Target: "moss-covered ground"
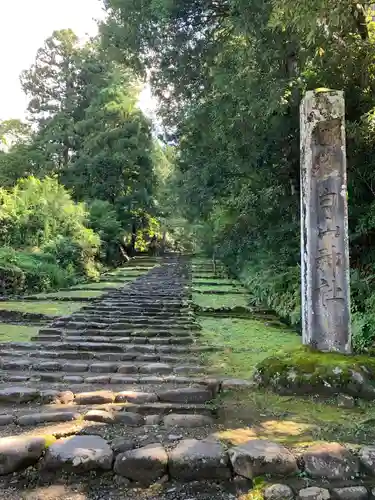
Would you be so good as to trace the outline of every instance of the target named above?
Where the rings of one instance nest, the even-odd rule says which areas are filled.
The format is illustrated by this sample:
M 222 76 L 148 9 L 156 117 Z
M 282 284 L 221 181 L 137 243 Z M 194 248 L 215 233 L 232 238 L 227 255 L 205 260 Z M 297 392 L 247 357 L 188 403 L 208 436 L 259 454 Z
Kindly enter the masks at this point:
M 94 289 L 101 290 L 108 288 L 119 288 L 125 284 L 120 282 L 102 281 L 104 282 L 95 282 L 76 285 L 72 288 L 75 290 L 81 289 L 83 290 L 87 289 L 94 290 Z
M 294 332 L 285 328 L 270 326 L 267 321 L 245 319 L 205 317 L 200 319 L 200 323 L 203 329 L 203 338 L 206 343 L 223 347 L 223 351 L 210 353 L 207 363 L 211 371 L 223 373 L 231 377 L 246 378 L 250 377 L 256 364 L 275 353 L 281 349 L 296 347 L 300 345 L 300 337 Z
M 63 291 L 45 294 L 38 294 L 34 296 L 36 297 L 47 300 L 50 298 L 70 298 L 79 300 L 81 298 L 92 298 L 99 297 L 106 291 L 104 290 L 72 290 L 70 291 Z
M 47 301 L 8 301 L 6 302 L 0 302 L 0 310 L 11 311 L 16 311 L 24 313 L 44 314 L 54 316 L 63 316 L 71 314 L 80 309 L 87 304 L 83 302 L 69 302 Z
M 244 306 L 248 305 L 247 303 L 247 299 L 245 295 L 227 294 L 223 295 L 192 293 L 192 299 L 194 303 L 201 307 L 217 308 L 226 307 Z
M 375 403 L 359 402 L 355 408 L 347 409 L 338 407 L 336 398 L 327 398 L 308 396 L 281 396 L 268 391 L 253 387 L 240 390 L 226 391 L 221 394 L 220 429 L 217 436 L 227 443 L 239 444 L 250 439 L 262 438 L 280 442 L 291 448 L 300 449 L 320 441 L 338 441 L 354 447 L 361 443 L 372 443 L 375 439 Z M 267 358 L 271 357 L 285 361 L 303 362 L 312 368 L 314 364 L 331 365 L 341 365 L 347 363 L 348 358 L 336 355 L 313 353 L 301 346 L 301 336 L 286 327 L 275 327 L 269 319 L 246 319 L 224 318 L 218 316 L 204 317 L 197 316 L 202 328 L 202 342 L 223 347 L 220 351 L 204 354 L 203 360 L 211 373 L 236 378 L 250 378 L 255 366 L 260 363 L 267 365 Z M 213 296 L 197 294 L 193 296 L 193 301 L 203 307 L 233 307 L 242 296 L 225 295 Z M 364 359 L 356 358 L 358 362 Z
M 0 342 L 26 342 L 30 340 L 34 336 L 37 334 L 40 327 L 26 326 L 22 325 L 2 324 L 0 322 Z

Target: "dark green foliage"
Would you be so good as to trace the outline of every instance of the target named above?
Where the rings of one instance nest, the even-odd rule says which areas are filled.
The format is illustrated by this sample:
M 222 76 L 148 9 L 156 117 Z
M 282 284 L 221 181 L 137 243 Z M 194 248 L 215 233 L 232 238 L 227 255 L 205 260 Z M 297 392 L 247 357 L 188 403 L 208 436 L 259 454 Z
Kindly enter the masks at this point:
M 11 248 L 6 247 L 2 247 L 0 251 L 0 293 L 5 295 L 10 294 L 18 294 L 44 291 L 48 291 L 70 285 L 74 282 L 74 275 L 67 269 L 62 268 L 54 259 L 49 256 L 42 253 L 32 253 L 24 251 L 17 251 Z
M 89 223 L 90 227 L 100 236 L 101 244 L 101 259 L 108 264 L 115 264 L 121 262 L 121 256 L 119 246 L 121 242 L 121 237 L 123 233 L 123 229 L 120 222 L 117 217 L 117 214 L 112 204 L 108 201 L 96 200 L 91 203 L 89 210 L 90 210 Z

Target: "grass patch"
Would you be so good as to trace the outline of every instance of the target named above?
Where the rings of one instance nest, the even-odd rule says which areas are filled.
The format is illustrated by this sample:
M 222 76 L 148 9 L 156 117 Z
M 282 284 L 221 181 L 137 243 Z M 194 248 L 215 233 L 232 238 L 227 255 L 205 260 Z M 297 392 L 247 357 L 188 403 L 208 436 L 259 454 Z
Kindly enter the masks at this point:
M 87 283 L 73 286 L 75 290 L 81 289 L 83 290 L 87 289 L 91 289 L 100 290 L 108 288 L 121 288 L 124 284 L 120 282 L 93 282 L 91 283 Z
M 192 293 L 192 299 L 195 304 L 201 307 L 216 308 L 228 307 L 243 306 L 247 306 L 248 304 L 247 298 L 245 294 L 244 295 L 234 294 L 223 295 Z
M 87 303 L 79 302 L 61 302 L 61 303 L 54 301 L 23 301 L 15 302 L 9 301 L 11 302 L 0 302 L 0 310 L 13 311 L 18 311 L 24 313 L 29 313 L 42 314 L 54 316 L 62 316 L 69 315 L 82 308 Z
M 0 342 L 26 342 L 30 340 L 33 336 L 37 335 L 40 327 L 32 327 L 20 325 L 16 325 L 2 324 L 0 322 Z
M 202 341 L 210 345 L 221 346 L 225 348 L 221 351 L 207 354 L 205 361 L 212 372 L 224 374 L 231 377 L 249 378 L 256 364 L 268 357 L 283 349 L 297 347 L 301 344 L 301 339 L 297 334 L 289 329 L 271 326 L 266 322 L 258 320 L 229 318 L 201 318 L 200 323 L 202 327 Z M 241 352 L 244 348 L 249 349 Z
M 97 290 L 99 291 L 83 290 L 73 290 L 71 291 L 67 291 L 45 294 L 39 294 L 34 296 L 38 297 L 47 299 L 48 301 L 48 298 L 63 298 L 68 297 L 73 298 L 79 300 L 79 298 L 84 298 L 97 297 L 101 296 L 104 292 L 104 289 L 103 291 Z

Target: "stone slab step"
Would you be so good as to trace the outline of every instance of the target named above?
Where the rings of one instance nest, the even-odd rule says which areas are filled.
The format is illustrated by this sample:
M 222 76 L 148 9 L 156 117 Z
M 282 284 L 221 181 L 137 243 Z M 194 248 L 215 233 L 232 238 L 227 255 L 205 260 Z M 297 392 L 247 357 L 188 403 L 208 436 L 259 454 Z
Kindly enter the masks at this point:
M 100 334 L 106 332 L 110 335 L 120 334 L 124 336 L 129 335 L 133 335 L 137 336 L 144 335 L 149 337 L 156 336 L 165 336 L 163 337 L 178 336 L 185 337 L 191 335 L 189 334 L 201 331 L 197 328 L 182 329 L 176 328 L 153 328 L 149 327 L 137 328 L 132 328 L 131 326 L 123 328 L 117 328 L 115 324 L 107 327 L 94 325 L 87 323 L 86 327 L 84 323 L 81 325 L 77 325 L 72 323 L 72 325 L 65 325 L 61 328 L 55 325 L 52 327 L 39 329 L 41 334 L 50 333 L 54 335 L 60 335 L 63 333 L 70 335 L 79 335 L 80 332 L 87 332 Z
M 53 359 L 70 360 L 89 361 L 93 360 L 98 361 L 128 361 L 151 362 L 158 362 L 182 364 L 182 362 L 188 363 L 189 359 L 186 359 L 186 355 L 172 355 L 164 354 L 160 355 L 154 354 L 148 354 L 132 352 L 128 353 L 110 353 L 90 352 L 58 351 L 34 351 L 28 352 L 24 351 L 6 350 L 2 349 L 0 352 L 0 357 L 12 357 L 16 358 L 20 357 L 25 358 L 25 356 L 32 359 L 35 358 L 51 360 Z
M 100 328 L 89 328 L 78 330 L 67 330 L 62 328 L 58 328 L 50 326 L 50 327 L 40 329 L 38 334 L 43 335 L 55 335 L 60 337 L 61 335 L 68 336 L 106 336 L 117 337 L 115 336 L 124 337 L 155 338 L 159 337 L 178 338 L 193 338 L 201 334 L 201 331 L 192 332 L 185 330 L 174 332 L 162 330 L 149 329 L 124 331 Z
M 88 328 L 119 330 L 125 331 L 130 330 L 134 331 L 148 329 L 159 329 L 161 328 L 166 331 L 176 332 L 188 330 L 198 329 L 198 324 L 191 322 L 183 324 L 168 323 L 161 321 L 160 322 L 151 320 L 147 322 L 132 320 L 125 322 L 114 321 L 104 322 L 95 322 L 91 320 L 81 321 L 77 321 L 71 318 L 71 319 L 58 320 L 53 322 L 53 327 L 60 328 L 67 330 L 87 329 Z
M 129 374 L 96 372 L 44 372 L 32 370 L 25 371 L 17 370 L 11 371 L 0 370 L 0 381 L 20 384 L 41 382 L 57 384 L 63 384 L 67 387 L 84 384 L 101 385 L 106 385 L 110 384 L 119 385 L 134 385 L 161 384 L 188 385 L 190 384 L 211 385 L 213 380 L 202 376 L 184 376 L 176 374 L 168 374 L 164 375 L 152 374 L 141 374 L 133 373 Z
M 174 346 L 170 345 L 164 346 L 145 345 L 125 344 L 118 344 L 106 342 L 78 342 L 74 343 L 64 342 L 50 342 L 48 345 L 41 342 L 20 342 L 11 344 L 15 350 L 34 351 L 38 350 L 75 351 L 95 351 L 113 353 L 125 353 L 129 352 L 171 354 L 196 354 L 206 352 L 215 351 L 217 347 L 211 346 Z M 2 349 L 8 350 L 10 343 L 0 343 L 0 353 Z
M 132 344 L 153 346 L 166 345 L 189 345 L 194 343 L 194 339 L 191 337 L 156 337 L 152 338 L 146 337 L 126 337 L 114 336 L 116 337 L 108 336 L 93 336 L 85 335 L 84 332 L 78 336 L 62 335 L 64 336 L 54 335 L 45 335 L 39 334 L 35 337 L 30 338 L 32 341 L 43 342 L 56 342 L 63 338 L 64 342 L 69 342 L 71 343 L 83 341 L 93 343 L 103 342 L 110 343 L 117 343 L 119 342 L 127 344 Z
M 93 410 L 111 412 L 111 413 L 127 411 L 133 413 L 137 413 L 144 416 L 149 415 L 157 415 L 161 417 L 172 414 L 179 415 L 196 414 L 212 416 L 217 416 L 218 407 L 212 403 L 208 404 L 198 403 L 170 403 L 150 400 L 150 402 L 125 402 L 80 404 L 73 401 L 71 403 L 61 404 L 57 402 L 45 403 L 32 402 L 26 405 L 20 405 L 15 409 L 9 407 L 1 408 L 0 413 L 0 426 L 6 425 L 12 419 L 13 423 L 17 418 L 32 414 L 52 414 L 57 412 L 64 413 L 73 413 L 83 415 L 87 412 Z M 52 393 L 57 391 L 45 391 L 47 398 L 49 392 L 52 399 Z M 145 393 L 139 393 L 140 395 L 153 396 L 153 394 Z M 128 391 L 130 395 L 132 391 Z M 123 397 L 122 401 L 126 401 Z
M 59 324 L 66 324 L 67 321 L 74 322 L 91 322 L 101 324 L 107 324 L 112 325 L 113 323 L 136 324 L 147 325 L 151 324 L 155 325 L 176 326 L 190 326 L 196 324 L 193 317 L 189 318 L 185 316 L 179 317 L 174 316 L 170 319 L 162 318 L 155 316 L 150 316 L 146 317 L 142 315 L 137 316 L 133 314 L 123 315 L 121 317 L 117 314 L 104 314 L 106 313 L 99 314 L 91 312 L 90 314 L 86 313 L 73 314 L 69 317 L 53 322 Z
M 204 367 L 199 365 L 185 364 L 175 365 L 167 363 L 153 362 L 138 363 L 134 362 L 125 362 L 121 363 L 111 362 L 86 362 L 82 361 L 76 362 L 59 360 L 51 361 L 46 361 L 45 359 L 31 358 L 5 358 L 0 361 L 0 369 L 4 371 L 23 371 L 52 372 L 57 373 L 61 371 L 66 372 L 66 374 L 81 374 L 86 372 L 110 374 L 116 373 L 121 374 L 169 374 L 204 373 Z
M 158 403 L 160 409 L 166 408 L 164 404 L 181 405 L 185 405 L 182 410 L 187 411 L 186 405 L 190 404 L 197 405 L 202 405 L 211 402 L 216 395 L 216 387 L 211 381 L 211 385 L 206 385 L 164 389 L 156 387 L 154 392 L 143 392 L 131 390 L 124 390 L 116 392 L 111 390 L 105 390 L 82 392 L 75 390 L 50 390 L 40 389 L 35 386 L 10 386 L 0 389 L 0 404 L 3 406 L 7 404 L 44 404 L 63 405 L 71 404 L 83 406 L 94 405 L 99 405 L 119 403 L 124 407 L 124 403 L 129 403 L 136 405 L 154 404 Z
M 169 427 L 181 426 L 186 427 L 198 427 L 215 424 L 210 412 L 203 405 L 199 405 L 203 408 L 202 413 L 197 411 L 197 405 L 191 407 L 184 405 L 185 409 L 178 408 L 177 406 L 159 404 L 159 406 L 153 405 L 138 407 L 142 412 L 136 411 L 136 405 L 125 407 L 98 409 L 81 410 L 76 406 L 69 409 L 61 409 L 42 411 L 24 412 L 24 414 L 4 414 L 0 415 L 0 427 L 3 426 L 15 425 L 23 428 L 28 427 L 35 427 L 42 424 L 78 421 L 98 422 L 109 425 L 114 425 L 118 424 L 130 427 L 137 427 L 146 425 L 147 421 L 147 415 L 153 415 L 158 416 L 152 421 L 160 425 L 165 425 Z

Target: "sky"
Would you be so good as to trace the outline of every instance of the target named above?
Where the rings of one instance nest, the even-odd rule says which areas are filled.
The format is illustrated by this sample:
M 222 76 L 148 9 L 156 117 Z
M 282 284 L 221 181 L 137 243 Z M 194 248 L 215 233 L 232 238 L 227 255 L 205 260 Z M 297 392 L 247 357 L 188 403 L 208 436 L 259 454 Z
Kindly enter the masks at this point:
M 91 36 L 97 34 L 97 27 L 95 19 L 103 19 L 102 1 L 98 0 L 14 0 L 8 1 L 0 0 L 0 65 L 1 69 L 0 84 L 0 120 L 11 118 L 24 118 L 26 111 L 27 101 L 19 82 L 19 76 L 22 70 L 29 68 L 33 62 L 38 49 L 51 34 L 55 30 L 71 28 L 79 37 Z M 141 96 L 140 107 L 146 112 L 154 107 L 149 88 L 145 88 Z

